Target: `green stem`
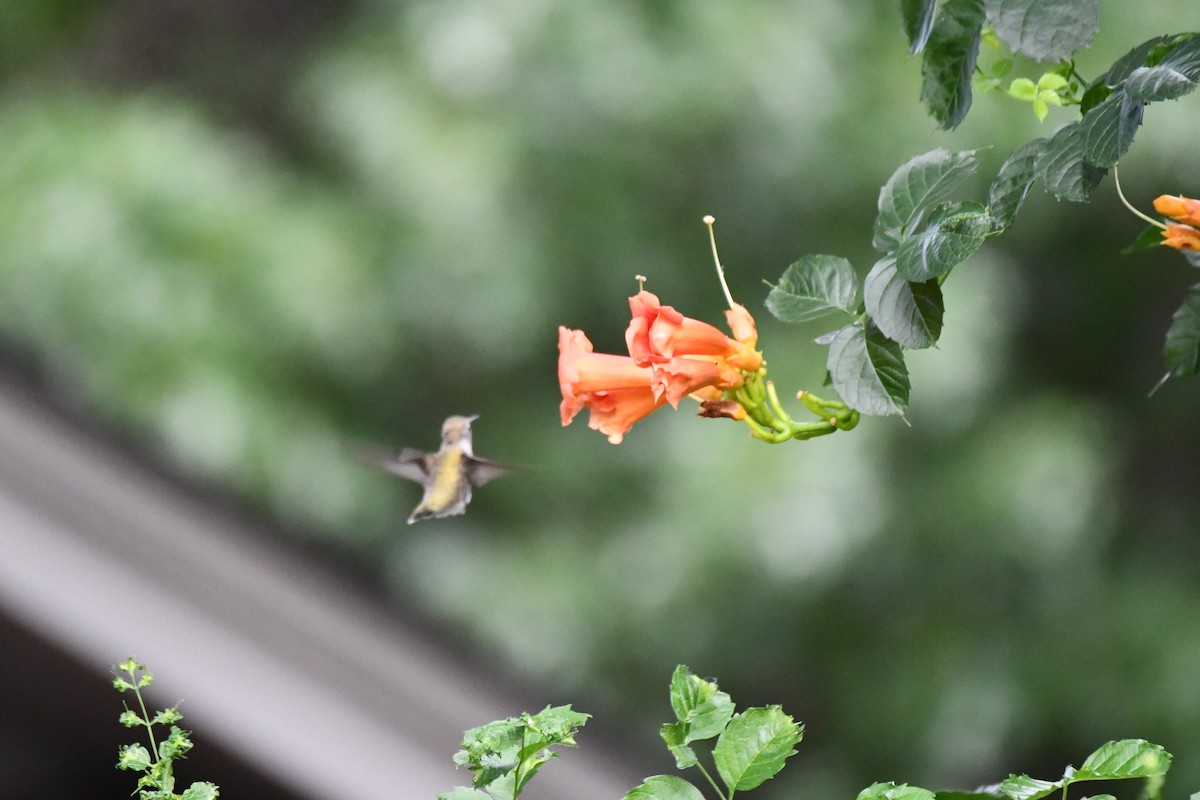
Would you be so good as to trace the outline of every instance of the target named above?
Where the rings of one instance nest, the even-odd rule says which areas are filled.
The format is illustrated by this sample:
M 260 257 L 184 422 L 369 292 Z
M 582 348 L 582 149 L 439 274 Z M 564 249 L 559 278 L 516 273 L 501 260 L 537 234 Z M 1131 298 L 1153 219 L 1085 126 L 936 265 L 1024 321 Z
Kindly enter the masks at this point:
M 160 759 L 155 738 L 153 734 L 152 724 L 143 698 L 138 685 L 138 681 L 133 671 L 129 671 L 130 678 L 130 682 L 133 687 L 141 712 L 142 723 L 146 726 L 151 748 L 155 763 L 157 763 Z
M 707 780 L 719 796 L 725 800 L 732 800 L 733 795 L 733 791 L 727 796 L 723 793 L 708 771 L 706 770 L 701 762 L 697 760 L 696 765 Z
M 1150 224 L 1163 230 L 1167 228 L 1166 224 L 1155 220 L 1144 214 L 1137 209 L 1126 199 L 1120 186 L 1118 169 L 1117 165 L 1113 165 L 1113 172 L 1114 181 L 1118 195 L 1123 204 L 1134 214 Z
M 517 752 L 518 754 L 518 762 L 514 770 L 514 777 L 513 800 L 517 800 L 521 789 L 521 767 L 523 763 L 523 759 L 521 755 L 524 751 L 527 730 L 523 725 L 520 741 Z

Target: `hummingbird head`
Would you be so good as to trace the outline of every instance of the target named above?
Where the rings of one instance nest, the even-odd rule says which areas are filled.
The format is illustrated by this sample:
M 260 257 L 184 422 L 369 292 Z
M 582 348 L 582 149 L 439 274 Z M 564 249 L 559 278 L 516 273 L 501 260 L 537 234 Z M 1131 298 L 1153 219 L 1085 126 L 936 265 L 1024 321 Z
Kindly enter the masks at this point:
M 461 444 L 469 450 L 471 441 L 470 425 L 479 415 L 461 416 L 449 416 L 443 423 L 442 432 L 442 447 Z

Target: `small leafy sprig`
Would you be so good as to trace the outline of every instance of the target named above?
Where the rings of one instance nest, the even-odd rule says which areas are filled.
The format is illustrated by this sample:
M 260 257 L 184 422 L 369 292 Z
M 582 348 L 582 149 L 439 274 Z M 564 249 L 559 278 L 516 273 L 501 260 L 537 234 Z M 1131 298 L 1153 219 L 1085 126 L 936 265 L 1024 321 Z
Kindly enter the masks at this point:
M 474 773 L 473 788 L 461 787 L 438 795 L 438 800 L 516 800 L 530 780 L 545 763 L 559 755 L 549 748 L 556 746 L 576 747 L 575 734 L 586 722 L 590 715 L 572 710 L 570 705 L 548 707 L 536 714 L 523 713 L 519 716 L 496 721 L 465 731 L 461 748 L 454 756 L 455 766 L 468 768 Z
M 127 661 L 116 666 L 117 674 L 113 681 L 114 688 L 123 693 L 132 691 L 138 708 L 132 709 L 127 705 L 118 720 L 127 728 L 145 727 L 150 747 L 138 743 L 122 745 L 118 751 L 117 769 L 141 772 L 136 789 L 141 800 L 215 800 L 219 795 L 218 786 L 208 782 L 194 782 L 181 794 L 175 794 L 174 762 L 183 758 L 194 747 L 188 733 L 175 725 L 183 717 L 176 706 L 161 710 L 151 716 L 146 706 L 141 690 L 153 683 L 153 676 L 131 656 Z M 170 726 L 164 739 L 157 741 L 155 732 L 155 726 Z
M 729 695 L 719 689 L 716 683 L 696 676 L 685 665 L 679 665 L 671 677 L 670 699 L 677 721 L 663 725 L 661 735 L 680 770 L 696 767 L 722 800 L 731 800 L 737 792 L 756 788 L 779 773 L 788 758 L 796 753 L 795 746 L 802 739 L 803 725 L 796 722 L 777 705 L 752 707 L 738 714 Z M 650 777 L 626 794 L 624 800 L 703 800 L 704 796 L 695 785 L 677 776 L 658 775 Z M 721 787 L 705 767 L 692 744 L 716 738 L 710 754 L 713 765 L 725 788 Z
M 1013 774 L 999 784 L 983 787 L 972 792 L 936 793 L 924 789 L 891 783 L 874 784 L 861 792 L 856 800 L 933 800 L 952 797 L 959 800 L 1041 800 L 1057 792 L 1062 800 L 1067 800 L 1068 789 L 1075 783 L 1098 781 L 1111 781 L 1142 778 L 1146 780 L 1140 800 L 1161 800 L 1161 790 L 1166 774 L 1172 762 L 1172 755 L 1159 745 L 1140 739 L 1127 739 L 1108 742 L 1089 755 L 1078 769 L 1068 766 L 1060 779 L 1051 781 L 1033 778 L 1024 774 Z M 1111 794 L 1093 795 L 1089 800 L 1115 800 Z

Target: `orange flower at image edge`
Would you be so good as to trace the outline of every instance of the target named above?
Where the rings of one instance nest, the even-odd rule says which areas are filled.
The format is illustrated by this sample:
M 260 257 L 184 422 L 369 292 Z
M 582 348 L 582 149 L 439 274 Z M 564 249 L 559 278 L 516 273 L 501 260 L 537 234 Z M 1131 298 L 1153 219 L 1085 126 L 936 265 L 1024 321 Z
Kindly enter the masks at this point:
M 1153 201 L 1154 208 L 1160 214 L 1181 223 L 1193 226 L 1200 226 L 1200 200 L 1180 196 L 1162 195 Z
M 1168 224 L 1163 231 L 1163 245 L 1179 250 L 1200 251 L 1200 230 L 1187 225 L 1179 224 Z
M 1162 225 L 1163 245 L 1179 250 L 1200 251 L 1200 230 L 1193 226 L 1200 226 L 1200 200 L 1180 196 L 1162 195 L 1153 200 L 1154 210 L 1178 223 Z

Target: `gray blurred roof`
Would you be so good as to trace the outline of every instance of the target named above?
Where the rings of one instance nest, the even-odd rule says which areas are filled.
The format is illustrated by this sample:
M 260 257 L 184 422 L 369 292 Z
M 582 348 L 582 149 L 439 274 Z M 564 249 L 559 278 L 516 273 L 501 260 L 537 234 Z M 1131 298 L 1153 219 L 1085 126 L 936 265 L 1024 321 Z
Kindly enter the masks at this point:
M 0 373 L 0 613 L 99 674 L 131 653 L 146 663 L 157 677 L 155 701 L 167 705 L 184 698 L 185 725 L 197 730 L 197 751 L 206 745 L 201 733 L 248 762 L 248 767 L 302 797 L 365 800 L 428 798 L 470 781 L 470 772 L 455 771 L 450 760 L 464 729 L 527 710 L 489 686 L 489 676 L 469 668 L 351 584 L 351 579 L 230 513 L 203 502 L 200 496 L 63 420 L 23 386 Z M 640 780 L 589 745 L 555 760 L 530 787 L 531 797 L 618 798 Z M 110 764 L 116 754 L 102 751 L 94 756 Z M 120 701 L 113 692 L 113 727 Z

